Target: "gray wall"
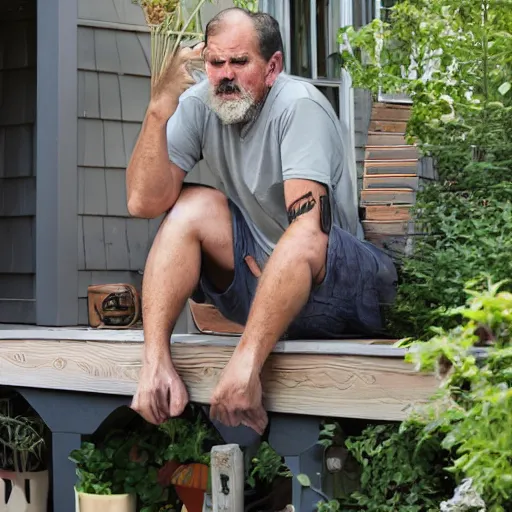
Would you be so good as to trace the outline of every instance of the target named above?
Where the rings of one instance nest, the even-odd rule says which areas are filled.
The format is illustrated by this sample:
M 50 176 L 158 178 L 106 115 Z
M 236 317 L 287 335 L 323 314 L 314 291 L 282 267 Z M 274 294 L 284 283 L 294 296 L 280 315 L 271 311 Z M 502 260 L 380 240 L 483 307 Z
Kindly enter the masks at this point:
M 15 2 L 0 6 L 0 322 L 35 323 L 35 231 L 36 189 L 34 157 L 34 140 L 36 93 L 36 22 L 34 1 L 23 3 L 25 9 L 19 10 L 19 4 Z
M 126 205 L 125 172 L 134 144 L 139 133 L 149 99 L 150 83 L 150 39 L 141 9 L 129 0 L 79 0 L 78 7 L 78 189 L 79 323 L 87 324 L 87 287 L 91 284 L 122 282 L 135 284 L 140 289 L 141 275 L 150 246 L 162 218 L 151 220 L 130 218 Z M 186 181 L 213 184 L 209 172 L 199 165 Z
M 355 135 L 355 150 L 358 175 L 358 189 L 361 190 L 362 186 L 364 167 L 364 162 L 365 148 L 368 138 L 368 132 L 371 118 L 372 106 L 372 99 L 371 94 L 368 90 L 358 89 L 354 89 L 354 113 L 355 121 L 354 125 Z

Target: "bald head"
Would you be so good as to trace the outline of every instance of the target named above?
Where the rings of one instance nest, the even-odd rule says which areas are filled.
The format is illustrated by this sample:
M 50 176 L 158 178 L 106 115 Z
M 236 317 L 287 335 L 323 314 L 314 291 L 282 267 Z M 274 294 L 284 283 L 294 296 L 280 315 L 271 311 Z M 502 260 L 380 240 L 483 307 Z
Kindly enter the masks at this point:
M 267 63 L 277 51 L 284 55 L 282 38 L 277 20 L 268 14 L 259 12 L 253 13 L 244 9 L 234 7 L 223 10 L 210 20 L 206 27 L 205 34 L 205 44 L 208 48 L 208 39 L 225 30 L 242 30 L 247 34 L 254 35 L 257 39 L 257 43 L 260 55 Z
M 225 124 L 245 123 L 253 118 L 282 69 L 282 40 L 276 20 L 267 14 L 259 13 L 255 14 L 239 8 L 231 8 L 221 12 L 208 23 L 205 33 L 205 67 L 210 85 L 210 107 Z

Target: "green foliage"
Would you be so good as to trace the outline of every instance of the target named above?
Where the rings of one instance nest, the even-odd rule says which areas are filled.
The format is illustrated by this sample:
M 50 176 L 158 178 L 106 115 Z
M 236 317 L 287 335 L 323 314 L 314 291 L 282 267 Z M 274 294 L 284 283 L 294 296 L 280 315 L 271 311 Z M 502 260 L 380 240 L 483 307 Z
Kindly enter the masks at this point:
M 466 296 L 464 288 L 468 280 L 477 279 L 485 287 L 485 278 L 489 274 L 496 280 L 503 280 L 512 274 L 512 183 L 509 179 L 512 166 L 473 162 L 467 165 L 458 175 L 449 171 L 445 181 L 428 186 L 419 194 L 414 212 L 416 224 L 415 229 L 421 236 L 416 237 L 413 256 L 404 260 L 400 270 L 401 280 L 395 305 L 388 315 L 389 328 L 397 336 L 425 337 L 429 335 L 428 327 L 435 324 L 445 327 L 454 326 L 458 319 L 450 315 L 443 315 L 446 310 L 464 302 Z
M 389 22 L 374 21 L 356 32 L 352 27 L 344 27 L 339 34 L 340 43 L 349 43 L 342 53 L 344 65 L 351 74 L 355 85 L 377 92 L 380 88 L 387 93 L 405 93 L 413 99 L 413 112 L 407 131 L 425 143 L 436 144 L 444 140 L 444 131 L 456 127 L 458 140 L 462 142 L 492 144 L 492 140 L 479 138 L 472 130 L 480 120 L 485 120 L 487 106 L 491 103 L 511 105 L 512 94 L 508 85 L 512 71 L 512 0 L 485 0 L 478 2 L 471 0 L 403 0 L 393 7 Z
M 185 419 L 177 418 L 166 422 L 159 427 L 162 432 L 164 432 L 168 439 L 168 445 L 163 455 L 163 460 L 168 461 L 173 460 L 182 463 L 196 462 L 210 465 L 210 454 L 209 450 L 205 450 L 205 443 L 210 440 L 220 440 L 219 435 L 210 427 L 206 425 L 199 415 L 194 422 Z
M 32 408 L 22 406 L 19 399 L 12 397 L 0 398 L 0 469 L 19 472 L 36 471 L 44 469 L 46 456 L 46 444 L 45 440 L 46 430 L 45 424 Z
M 291 477 L 292 475 L 288 469 L 283 463 L 283 459 L 277 453 L 267 442 L 262 442 L 259 447 L 256 455 L 252 460 L 250 472 L 247 481 L 248 485 L 254 488 L 257 480 L 264 484 L 270 484 L 278 477 Z
M 393 336 L 423 338 L 429 337 L 429 326 L 435 324 L 448 328 L 456 324 L 457 319 L 443 314 L 446 310 L 464 302 L 464 285 L 470 279 L 484 280 L 489 274 L 496 282 L 510 276 L 512 268 L 511 175 L 512 169 L 512 95 L 510 83 L 512 72 L 512 0 L 403 0 L 393 7 L 389 22 L 375 21 L 357 32 L 349 27 L 340 31 L 340 40 L 349 43 L 342 54 L 345 66 L 351 73 L 356 86 L 368 88 L 374 91 L 407 93 L 413 100 L 412 113 L 407 129 L 409 136 L 418 142 L 423 152 L 433 158 L 439 175 L 439 183 L 425 186 L 418 194 L 413 214 L 415 234 L 412 254 L 399 268 L 400 282 L 397 300 L 387 315 L 389 330 Z
M 233 4 L 237 7 L 243 8 L 248 10 L 252 12 L 257 12 L 259 7 L 258 5 L 260 1 L 256 0 L 233 0 Z
M 350 499 L 346 501 L 346 505 L 356 505 L 369 512 L 426 512 L 439 510 L 439 503 L 453 492 L 453 479 L 444 470 L 447 454 L 441 446 L 441 436 L 433 434 L 422 439 L 422 424 L 418 422 L 399 424 L 369 425 L 360 435 L 349 437 L 346 442 L 346 446 L 362 467 L 361 486 L 360 491 L 353 493 Z
M 317 504 L 317 509 L 316 507 L 317 512 L 341 512 L 341 506 L 339 501 L 335 500 L 331 500 L 327 502 L 322 501 Z
M 490 512 L 503 512 L 512 508 L 512 439 L 510 429 L 512 418 L 512 293 L 501 291 L 502 283 L 495 284 L 489 283 L 487 289 L 482 292 L 471 288 L 467 290 L 471 297 L 465 306 L 452 309 L 446 314 L 463 318 L 462 324 L 450 330 L 436 328 L 436 333 L 428 342 L 414 343 L 407 358 L 423 371 L 435 371 L 444 378 L 441 388 L 432 407 L 423 413 L 429 421 L 424 431 L 427 436 L 442 435 L 442 447 L 453 452 L 453 460 L 448 468 L 459 480 L 468 477 L 473 479 L 473 487 L 483 498 Z M 485 354 L 480 347 L 486 346 Z
M 218 435 L 202 421 L 202 417 L 198 415 L 194 421 L 181 418 L 173 418 L 158 427 L 145 423 L 131 431 L 112 431 L 101 443 L 84 442 L 79 450 L 74 450 L 69 457 L 76 465 L 78 480 L 76 487 L 79 492 L 104 495 L 129 493 L 137 495 L 141 506 L 141 512 L 157 512 L 169 502 L 176 501 L 169 481 L 165 486 L 160 475 L 161 468 L 170 460 L 183 464 L 193 462 L 208 464 L 210 459 L 208 441 L 219 441 Z

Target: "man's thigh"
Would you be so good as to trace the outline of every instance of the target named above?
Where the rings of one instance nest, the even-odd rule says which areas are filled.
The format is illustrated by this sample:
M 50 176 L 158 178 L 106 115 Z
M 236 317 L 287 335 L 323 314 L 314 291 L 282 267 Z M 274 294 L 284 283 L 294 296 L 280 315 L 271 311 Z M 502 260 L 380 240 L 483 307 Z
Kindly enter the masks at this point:
M 203 265 L 200 281 L 200 291 L 203 295 L 203 300 L 214 305 L 227 319 L 242 325 L 246 324 L 251 305 L 256 292 L 259 271 L 263 269 L 267 259 L 267 255 L 259 246 L 255 240 L 240 210 L 232 203 L 228 201 L 231 217 L 234 263 L 234 269 L 229 286 L 220 289 L 216 284 L 210 269 Z
M 396 293 L 396 271 L 391 259 L 376 247 L 367 242 L 363 242 L 337 226 L 333 226 L 329 238 L 325 278 L 321 284 L 314 287 L 307 303 L 299 315 L 290 326 L 287 333 L 287 338 L 334 338 L 353 335 L 379 335 L 383 329 L 383 323 L 381 313 L 381 304 L 393 300 Z

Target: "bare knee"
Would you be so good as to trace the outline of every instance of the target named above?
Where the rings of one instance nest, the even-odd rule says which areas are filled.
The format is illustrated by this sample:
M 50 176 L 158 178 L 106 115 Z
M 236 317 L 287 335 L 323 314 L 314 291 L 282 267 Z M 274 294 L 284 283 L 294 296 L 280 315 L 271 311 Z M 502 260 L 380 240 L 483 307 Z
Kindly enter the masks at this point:
M 179 225 L 188 232 L 196 236 L 201 242 L 205 239 L 209 233 L 214 233 L 218 231 L 224 231 L 231 229 L 231 218 L 226 196 L 221 192 L 215 189 L 203 186 L 188 186 L 184 188 L 174 206 L 163 223 Z
M 159 234 L 163 241 L 164 245 L 175 242 L 184 243 L 189 240 L 193 243 L 199 242 L 203 256 L 203 264 L 208 274 L 219 275 L 223 282 L 230 279 L 234 266 L 233 241 L 231 216 L 226 196 L 218 190 L 201 186 L 189 186 L 184 188 L 174 206 L 162 223 Z

